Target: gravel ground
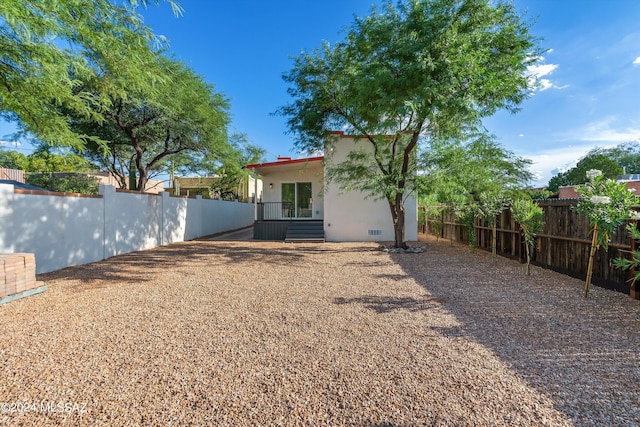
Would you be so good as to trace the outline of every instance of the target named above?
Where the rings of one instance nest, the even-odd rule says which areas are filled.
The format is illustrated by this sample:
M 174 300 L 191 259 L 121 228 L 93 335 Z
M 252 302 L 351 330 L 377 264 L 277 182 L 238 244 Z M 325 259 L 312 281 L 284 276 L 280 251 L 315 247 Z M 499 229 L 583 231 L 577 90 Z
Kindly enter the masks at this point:
M 493 264 L 488 253 L 469 254 L 467 248 L 429 239 L 420 243 L 427 248 L 422 254 L 387 254 L 371 243 L 288 244 L 269 242 L 195 241 L 127 255 L 39 276 L 49 286 L 46 293 L 0 306 L 0 425 L 345 425 L 390 426 L 431 425 L 529 425 L 640 426 L 640 303 L 620 294 L 595 287 L 588 300 L 582 297 L 582 282 L 538 267 L 526 278 L 522 264 L 502 258 Z

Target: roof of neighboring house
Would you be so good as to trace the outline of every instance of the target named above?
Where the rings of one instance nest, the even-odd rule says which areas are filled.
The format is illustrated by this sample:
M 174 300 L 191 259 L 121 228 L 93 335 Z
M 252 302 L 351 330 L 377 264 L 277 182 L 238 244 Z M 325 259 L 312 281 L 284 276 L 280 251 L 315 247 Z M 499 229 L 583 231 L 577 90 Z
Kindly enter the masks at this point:
M 12 180 L 0 180 L 0 184 L 7 184 L 14 185 L 14 188 L 19 189 L 32 190 L 45 191 L 49 191 L 47 189 L 28 184 L 22 183 L 18 181 Z
M 268 162 L 256 164 L 251 164 L 243 166 L 246 169 L 254 169 L 260 173 L 263 174 L 270 171 L 274 171 L 284 166 L 289 166 L 293 165 L 302 166 L 311 162 L 319 162 L 324 160 L 324 156 L 319 156 L 315 157 L 306 158 L 298 159 L 292 159 L 288 157 L 278 157 L 278 160 L 274 162 Z
M 558 199 L 567 199 L 580 198 L 574 186 L 563 186 L 558 189 Z M 618 183 L 625 183 L 628 190 L 635 190 L 636 195 L 640 195 L 640 181 L 638 180 L 626 181 L 628 180 L 618 180 Z

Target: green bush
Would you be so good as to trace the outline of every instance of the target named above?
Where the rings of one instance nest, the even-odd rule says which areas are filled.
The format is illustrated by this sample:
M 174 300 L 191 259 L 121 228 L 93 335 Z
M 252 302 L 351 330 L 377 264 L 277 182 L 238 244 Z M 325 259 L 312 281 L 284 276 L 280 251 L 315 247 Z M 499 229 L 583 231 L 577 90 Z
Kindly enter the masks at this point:
M 26 177 L 26 183 L 43 188 L 50 191 L 89 194 L 98 194 L 99 181 L 98 178 L 82 174 L 73 174 L 57 176 L 51 173 L 29 173 Z

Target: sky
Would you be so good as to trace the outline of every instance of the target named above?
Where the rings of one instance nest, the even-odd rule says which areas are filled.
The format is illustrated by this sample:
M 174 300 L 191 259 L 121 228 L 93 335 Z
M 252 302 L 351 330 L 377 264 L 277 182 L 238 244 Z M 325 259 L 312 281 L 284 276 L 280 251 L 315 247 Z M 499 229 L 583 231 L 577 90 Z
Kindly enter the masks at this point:
M 485 120 L 485 125 L 507 150 L 533 161 L 531 170 L 536 177 L 534 186 L 544 186 L 552 176 L 571 167 L 592 148 L 614 146 L 623 142 L 640 141 L 640 0 L 514 0 L 514 4 L 525 20 L 533 22 L 532 31 L 546 52 L 531 72 L 537 75 L 541 86 L 531 98 L 524 101 L 518 114 L 500 112 Z M 279 155 L 298 157 L 285 123 L 285 118 L 273 114 L 278 108 L 293 101 L 281 76 L 293 67 L 292 57 L 320 46 L 325 41 L 332 43 L 342 40 L 354 17 L 367 15 L 376 0 L 180 0 L 185 14 L 176 18 L 166 2 L 141 11 L 145 22 L 158 34 L 169 38 L 169 53 L 184 62 L 230 100 L 232 125 L 229 132 L 246 134 L 251 142 L 265 148 L 268 162 Z M 0 122 L 0 140 L 13 131 L 12 125 Z

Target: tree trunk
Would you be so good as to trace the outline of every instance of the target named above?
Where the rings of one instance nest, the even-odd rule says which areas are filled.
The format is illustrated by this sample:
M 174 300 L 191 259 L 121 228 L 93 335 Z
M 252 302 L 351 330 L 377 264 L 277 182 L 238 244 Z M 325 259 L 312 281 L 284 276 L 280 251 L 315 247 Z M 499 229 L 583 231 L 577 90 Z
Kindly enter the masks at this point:
M 135 162 L 134 158 L 132 157 L 130 161 L 129 168 L 129 184 L 128 189 L 131 190 L 136 190 L 137 188 L 137 182 Z
M 493 219 L 492 236 L 492 262 L 496 262 L 496 255 L 497 249 L 496 251 L 497 241 L 497 229 L 496 218 L 495 215 Z
M 399 209 L 399 210 L 396 222 L 394 224 L 395 247 L 400 248 L 406 249 L 408 247 L 404 241 L 405 216 L 404 208 Z
M 391 212 L 394 228 L 394 247 L 399 248 L 405 249 L 408 247 L 404 241 L 405 221 L 405 212 L 404 205 L 402 201 L 402 193 L 397 193 L 395 199 L 388 199 L 388 201 Z
M 136 149 L 135 162 L 135 166 L 138 172 L 137 191 L 144 192 L 148 178 L 148 171 L 145 167 L 142 160 L 143 151 L 137 147 Z
M 585 284 L 584 297 L 586 298 L 588 297 L 589 287 L 591 281 L 593 266 L 593 261 L 595 252 L 597 248 L 596 246 L 598 231 L 598 223 L 595 223 L 593 230 L 593 235 L 589 258 L 588 265 L 587 275 Z
M 526 243 L 525 242 L 526 256 L 527 260 L 526 273 L 527 276 L 530 276 L 530 248 L 528 244 Z

